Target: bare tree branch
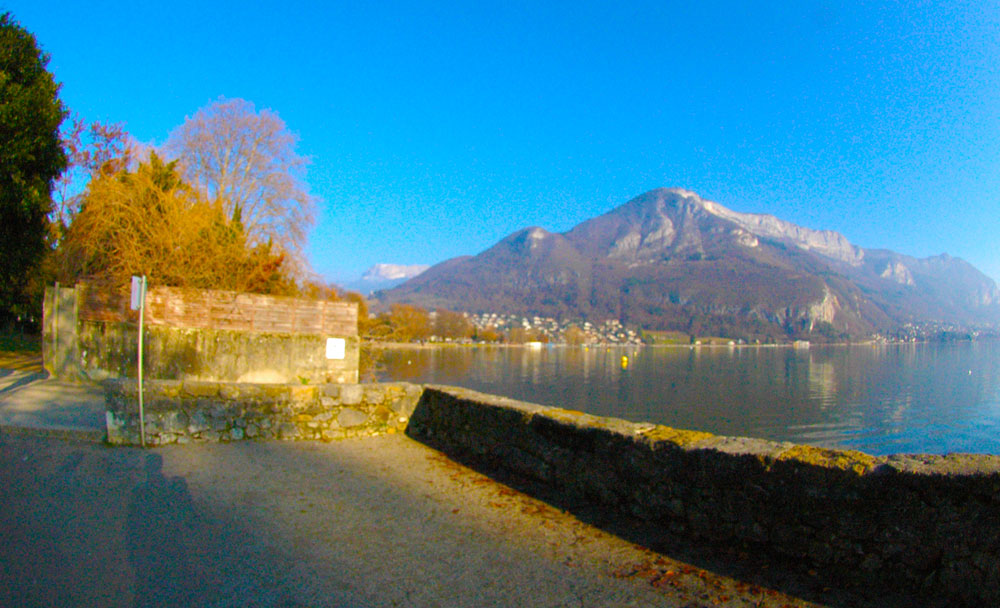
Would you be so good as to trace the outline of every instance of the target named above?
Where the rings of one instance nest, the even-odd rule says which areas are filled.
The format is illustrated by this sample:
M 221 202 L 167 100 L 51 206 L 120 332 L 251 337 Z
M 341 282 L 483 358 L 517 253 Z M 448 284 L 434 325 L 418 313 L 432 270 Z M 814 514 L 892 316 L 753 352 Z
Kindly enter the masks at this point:
M 210 199 L 219 203 L 230 218 L 239 219 L 244 228 L 248 244 L 252 246 L 270 243 L 289 254 L 301 264 L 307 234 L 314 221 L 315 199 L 308 192 L 303 180 L 307 160 L 294 152 L 298 139 L 275 113 L 267 109 L 257 112 L 253 104 L 245 100 L 220 98 L 188 119 L 169 136 L 166 150 L 180 161 L 186 180 L 202 189 Z

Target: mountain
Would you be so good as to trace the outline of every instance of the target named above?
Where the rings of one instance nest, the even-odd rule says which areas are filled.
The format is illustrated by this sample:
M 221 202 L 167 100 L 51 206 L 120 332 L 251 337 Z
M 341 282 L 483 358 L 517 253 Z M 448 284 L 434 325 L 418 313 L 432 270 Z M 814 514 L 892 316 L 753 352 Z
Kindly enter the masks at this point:
M 864 335 L 910 323 L 940 322 L 967 325 L 990 325 L 1000 323 L 1000 293 L 995 282 L 962 260 L 944 255 L 921 260 L 891 251 L 859 248 L 837 232 L 807 229 L 769 215 L 738 213 L 686 190 L 674 188 L 650 191 L 607 213 L 557 235 L 535 226 L 519 230 L 480 254 L 446 260 L 392 290 L 380 292 L 380 300 L 476 312 L 489 311 L 596 320 L 615 318 L 651 329 L 672 329 L 701 334 L 771 338 L 822 333 Z
M 417 276 L 430 267 L 426 265 L 406 265 L 382 263 L 377 263 L 368 269 L 359 279 L 347 282 L 342 286 L 347 289 L 359 291 L 364 294 L 368 294 L 378 290 L 391 288 Z

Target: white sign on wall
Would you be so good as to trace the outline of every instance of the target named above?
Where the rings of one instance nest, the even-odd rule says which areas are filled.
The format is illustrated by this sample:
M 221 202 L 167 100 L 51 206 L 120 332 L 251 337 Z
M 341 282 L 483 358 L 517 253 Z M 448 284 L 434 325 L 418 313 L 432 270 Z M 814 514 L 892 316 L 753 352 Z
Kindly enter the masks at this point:
M 341 360 L 345 359 L 346 353 L 346 340 L 342 338 L 328 338 L 326 344 L 326 359 L 336 359 Z

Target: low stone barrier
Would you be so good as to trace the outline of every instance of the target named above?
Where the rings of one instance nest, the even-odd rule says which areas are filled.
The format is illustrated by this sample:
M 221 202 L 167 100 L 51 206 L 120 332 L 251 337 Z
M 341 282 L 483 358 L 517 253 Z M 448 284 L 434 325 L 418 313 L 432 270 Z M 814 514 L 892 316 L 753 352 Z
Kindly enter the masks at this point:
M 590 415 L 454 388 L 407 384 L 258 385 L 220 382 L 150 381 L 144 393 L 147 444 L 151 445 L 256 439 L 327 440 L 401 431 L 465 462 L 546 485 L 567 504 L 588 504 L 697 540 L 762 551 L 809 565 L 828 584 L 894 590 L 932 598 L 939 605 L 1000 605 L 1000 456 L 959 454 L 871 456 L 860 452 L 833 450 L 754 439 L 726 437 Z M 140 444 L 136 381 L 107 381 L 107 441 L 112 444 Z
M 1000 457 L 969 455 L 901 455 L 876 458 L 860 452 L 833 450 L 753 439 L 727 437 L 587 415 L 449 387 L 426 387 L 406 430 L 410 436 L 468 462 L 545 484 L 560 494 L 568 504 L 589 503 L 698 539 L 761 550 L 809 564 L 821 579 L 833 584 L 912 592 L 951 605 L 1000 605 Z
M 404 383 L 382 384 L 328 384 L 318 385 L 250 384 L 220 382 L 155 380 L 144 382 L 144 411 L 146 443 L 153 446 L 178 443 L 232 441 L 248 439 L 329 440 L 403 430 L 422 392 L 421 386 Z M 107 410 L 107 442 L 116 445 L 140 445 L 137 383 L 133 380 L 111 380 L 105 382 Z

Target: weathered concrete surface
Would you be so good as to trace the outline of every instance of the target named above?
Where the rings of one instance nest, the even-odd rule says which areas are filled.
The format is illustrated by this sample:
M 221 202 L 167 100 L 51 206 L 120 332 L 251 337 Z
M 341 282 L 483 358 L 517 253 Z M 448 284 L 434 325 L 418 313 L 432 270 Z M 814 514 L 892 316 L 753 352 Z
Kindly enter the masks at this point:
M 808 606 L 807 602 L 720 576 L 649 551 L 587 525 L 558 510 L 494 482 L 401 435 L 332 442 L 246 442 L 162 447 L 154 451 L 21 437 L 0 436 L 0 606 L 280 606 L 285 607 L 442 606 Z
M 0 433 L 24 433 L 58 435 L 72 435 L 78 438 L 102 442 L 105 432 L 105 401 L 103 388 L 93 384 L 65 382 L 51 378 L 42 370 L 40 356 L 16 355 L 0 352 Z

